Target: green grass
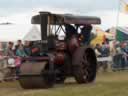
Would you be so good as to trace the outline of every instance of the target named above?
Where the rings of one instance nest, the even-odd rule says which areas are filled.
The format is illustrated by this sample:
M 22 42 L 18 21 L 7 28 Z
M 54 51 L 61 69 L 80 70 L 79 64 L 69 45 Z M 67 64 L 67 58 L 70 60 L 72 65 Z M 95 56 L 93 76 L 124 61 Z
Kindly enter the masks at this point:
M 110 72 L 108 73 L 103 73 L 98 74 L 97 78 L 95 82 L 91 84 L 86 84 L 80 85 L 78 84 L 72 79 L 67 80 L 65 84 L 57 85 L 56 84 L 53 88 L 47 89 L 29 90 L 25 90 L 21 88 L 17 82 L 10 82 L 0 83 L 0 96 L 128 96 L 128 72 Z

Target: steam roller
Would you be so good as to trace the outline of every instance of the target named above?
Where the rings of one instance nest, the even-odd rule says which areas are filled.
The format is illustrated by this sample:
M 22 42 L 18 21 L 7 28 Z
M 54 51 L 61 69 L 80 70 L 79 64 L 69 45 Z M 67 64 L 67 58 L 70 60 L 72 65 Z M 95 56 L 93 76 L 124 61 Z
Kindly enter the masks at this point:
M 64 83 L 65 79 L 68 77 L 74 77 L 77 83 L 81 84 L 86 83 L 90 83 L 94 81 L 96 77 L 97 61 L 95 51 L 90 47 L 89 42 L 91 37 L 92 25 L 96 24 L 100 24 L 101 22 L 100 18 L 96 17 L 86 16 L 79 16 L 68 14 L 56 14 L 49 12 L 41 12 L 37 15 L 33 16 L 31 20 L 32 24 L 39 24 L 41 29 L 41 40 L 39 40 L 39 44 L 36 40 L 35 42 L 34 40 L 36 48 L 38 45 L 40 51 L 38 56 L 31 56 L 23 58 L 22 59 L 22 63 L 20 67 L 19 78 L 19 82 L 22 88 L 26 89 L 41 88 L 49 88 L 53 86 L 54 84 L 59 83 Z M 60 35 L 64 33 L 64 38 L 59 38 L 59 34 Z M 82 30 L 81 33 L 77 32 L 83 28 L 83 32 Z M 87 43 L 84 42 L 87 41 Z

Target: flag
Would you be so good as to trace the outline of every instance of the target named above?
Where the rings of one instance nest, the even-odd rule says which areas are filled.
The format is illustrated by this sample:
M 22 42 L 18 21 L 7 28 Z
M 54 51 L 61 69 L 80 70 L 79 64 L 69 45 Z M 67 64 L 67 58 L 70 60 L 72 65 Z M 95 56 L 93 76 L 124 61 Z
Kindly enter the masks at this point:
M 119 8 L 120 6 L 119 13 L 122 13 L 117 15 L 119 15 L 118 18 L 118 19 L 116 31 L 116 40 L 121 42 L 127 40 L 128 40 L 128 27 L 125 26 L 128 26 L 126 22 L 126 25 L 123 24 L 123 27 L 121 24 L 121 22 L 126 21 L 128 22 L 127 20 L 128 20 L 127 18 L 128 14 L 128 0 L 120 0 L 120 4 Z M 120 26 L 122 27 L 117 27 Z
M 119 28 L 119 26 L 116 30 L 116 40 L 121 42 L 124 41 L 128 40 L 128 28 L 127 27 L 125 28 Z
M 120 0 L 120 8 L 121 12 L 128 14 L 128 0 Z

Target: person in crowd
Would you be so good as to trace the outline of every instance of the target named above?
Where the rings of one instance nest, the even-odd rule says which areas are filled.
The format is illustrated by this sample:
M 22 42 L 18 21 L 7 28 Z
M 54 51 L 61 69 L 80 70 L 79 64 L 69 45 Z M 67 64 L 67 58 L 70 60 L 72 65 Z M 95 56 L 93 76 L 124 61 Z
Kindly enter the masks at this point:
M 14 46 L 13 42 L 9 42 L 8 45 L 8 47 L 6 51 L 6 55 L 10 57 L 14 57 L 15 56 L 13 48 L 13 44 Z
M 118 41 L 115 46 L 116 54 L 121 54 L 122 53 L 121 50 L 121 45 Z
M 22 40 L 18 40 L 17 43 L 17 45 L 15 47 L 15 53 L 19 47 L 19 46 L 23 46 Z
M 121 51 L 123 56 L 122 57 L 124 65 L 124 67 L 128 66 L 128 45 L 125 41 L 123 44 L 122 42 Z
M 16 77 L 18 80 L 20 66 L 23 61 L 20 59 L 23 57 L 27 57 L 28 56 L 25 52 L 24 48 L 22 44 L 20 44 L 17 49 L 16 52 L 16 54 L 17 58 L 15 59 L 16 69 Z
M 109 51 L 109 46 L 105 41 L 104 43 L 103 41 L 101 50 L 102 52 L 102 57 L 108 57 L 109 55 L 110 49 Z
M 102 43 L 101 52 L 101 57 L 108 57 L 110 52 L 109 49 L 109 47 L 108 43 L 104 42 Z M 108 67 L 108 61 L 103 61 L 102 64 L 103 70 L 106 71 Z
M 81 33 L 83 36 L 83 43 L 87 45 L 91 44 L 90 43 L 91 34 L 92 26 L 90 25 L 84 25 L 83 29 L 82 27 L 81 29 Z
M 95 52 L 97 56 L 97 57 L 101 57 L 102 53 L 101 55 L 101 48 L 100 44 L 96 44 L 95 51 Z
M 65 24 L 66 37 L 66 39 L 68 39 L 72 37 L 70 36 L 77 35 L 77 31 L 75 27 L 74 26 L 69 24 Z
M 41 52 L 40 47 L 37 43 L 35 43 L 33 42 L 31 49 L 31 56 L 36 56 L 34 57 L 39 56 L 40 56 L 40 50 Z
M 113 56 L 111 57 L 115 56 L 116 52 L 116 41 L 114 40 L 110 42 L 109 41 L 110 49 L 109 47 L 110 51 L 110 56 Z
M 16 51 L 16 56 L 23 57 L 27 57 L 27 55 L 24 50 L 24 47 L 21 45 L 19 45 Z
M 122 46 L 121 50 L 124 54 L 128 54 L 128 44 L 127 43 L 123 43 Z
M 6 58 L 8 57 L 6 56 L 4 56 L 3 51 L 4 50 L 0 48 L 0 60 L 2 60 Z
M 7 47 L 6 54 L 7 58 L 8 56 L 7 61 L 7 67 L 9 71 L 6 73 L 5 74 L 4 79 L 7 80 L 13 80 L 15 77 L 16 76 L 15 72 L 16 74 L 15 69 L 15 54 L 13 49 L 14 43 L 13 42 L 9 42 Z
M 31 42 L 29 41 L 25 41 L 24 48 L 24 50 L 27 55 L 27 56 L 31 56 L 31 52 L 32 54 L 31 49 Z

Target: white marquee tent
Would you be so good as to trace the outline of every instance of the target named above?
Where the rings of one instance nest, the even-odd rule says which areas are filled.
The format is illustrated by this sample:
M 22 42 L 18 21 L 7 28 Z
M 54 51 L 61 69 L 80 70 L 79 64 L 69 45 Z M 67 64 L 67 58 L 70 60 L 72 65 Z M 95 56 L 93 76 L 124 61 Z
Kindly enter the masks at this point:
M 26 40 L 30 41 L 41 40 L 41 36 L 40 27 L 39 25 L 33 25 L 30 29 L 27 34 L 26 33 L 22 40 Z
M 31 40 L 29 41 L 36 40 L 40 40 L 40 32 L 39 25 L 35 25 L 27 24 L 28 25 L 22 24 L 16 24 L 18 25 L 12 24 L 8 24 L 10 25 L 0 25 L 0 42 L 4 42 L 13 41 L 13 42 L 19 40 Z

